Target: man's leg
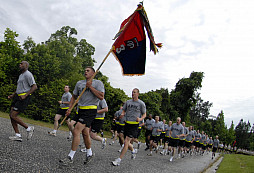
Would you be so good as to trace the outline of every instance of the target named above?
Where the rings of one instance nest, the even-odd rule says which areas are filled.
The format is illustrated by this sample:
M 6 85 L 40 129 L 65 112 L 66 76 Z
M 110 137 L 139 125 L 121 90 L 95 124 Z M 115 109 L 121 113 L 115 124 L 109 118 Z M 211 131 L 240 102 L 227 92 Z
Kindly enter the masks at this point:
M 18 126 L 18 124 L 25 128 L 26 129 L 29 127 L 23 122 L 21 118 L 18 117 L 19 112 L 13 110 L 13 109 L 12 107 L 10 114 L 11 122 L 14 129 L 15 133 L 19 133 Z
M 62 116 L 63 115 L 57 114 L 56 113 L 54 120 L 54 130 L 57 130 L 59 123 L 58 122 L 59 120 Z

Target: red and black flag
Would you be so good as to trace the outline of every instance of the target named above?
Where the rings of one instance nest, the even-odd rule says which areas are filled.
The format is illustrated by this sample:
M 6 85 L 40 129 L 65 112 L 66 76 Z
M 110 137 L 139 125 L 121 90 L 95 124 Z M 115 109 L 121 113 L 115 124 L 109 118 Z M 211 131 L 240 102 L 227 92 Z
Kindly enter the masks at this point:
M 146 33 L 145 35 L 144 27 L 146 28 L 148 36 L 150 40 L 150 49 L 156 54 L 158 51 L 157 47 L 161 47 L 161 44 L 155 44 L 154 39 L 152 32 L 144 7 L 140 4 L 133 14 L 123 21 L 118 32 L 115 37 L 116 40 L 113 45 L 112 50 L 117 59 L 120 63 L 122 67 L 123 75 L 142 75 L 145 73 L 146 51 Z

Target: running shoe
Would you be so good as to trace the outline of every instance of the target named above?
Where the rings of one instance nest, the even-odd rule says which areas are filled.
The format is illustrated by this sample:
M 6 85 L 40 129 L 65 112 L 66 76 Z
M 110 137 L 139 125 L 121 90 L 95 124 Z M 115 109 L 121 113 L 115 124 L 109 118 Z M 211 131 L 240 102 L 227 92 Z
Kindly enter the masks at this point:
M 14 141 L 18 141 L 22 142 L 22 137 L 16 136 L 17 135 L 13 136 L 10 136 L 9 139 Z
M 131 159 L 135 159 L 136 158 L 137 150 L 135 148 L 131 153 Z
M 55 136 L 56 136 L 56 132 L 52 131 L 48 133 L 50 134 L 48 135 Z
M 69 155 L 68 157 L 67 157 L 63 159 L 59 160 L 59 163 L 63 166 L 68 166 L 72 164 L 73 162 L 73 161 Z
M 103 138 L 102 143 L 102 149 L 104 149 L 105 148 L 107 139 L 105 138 Z
M 112 161 L 113 166 L 119 166 L 121 161 L 119 159 L 115 159 L 117 160 Z
M 93 151 L 92 155 L 86 156 L 86 161 L 85 159 L 84 164 L 88 164 L 92 159 L 94 156 L 95 155 Z
M 34 132 L 34 126 L 30 126 L 30 131 L 27 131 L 27 140 L 31 139 Z
M 170 157 L 170 162 L 174 161 L 173 160 L 173 156 Z

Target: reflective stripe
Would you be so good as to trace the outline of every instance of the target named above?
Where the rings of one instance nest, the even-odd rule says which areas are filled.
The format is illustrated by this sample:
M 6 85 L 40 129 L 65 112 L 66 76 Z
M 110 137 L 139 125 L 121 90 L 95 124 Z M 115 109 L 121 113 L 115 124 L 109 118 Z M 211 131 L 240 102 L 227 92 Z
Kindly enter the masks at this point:
M 115 123 L 119 125 L 121 123 L 117 122 Z
M 180 138 L 176 138 L 170 137 L 173 139 L 178 139 Z
M 69 109 L 69 107 L 61 107 L 61 109 Z
M 167 137 L 169 138 L 169 136 L 164 136 Z
M 104 120 L 104 117 L 98 117 L 100 118 L 96 118 L 94 119 Z
M 139 129 L 141 129 L 140 125 L 138 128 Z
M 165 133 L 167 132 L 163 132 L 161 133 Z
M 131 124 L 139 124 L 139 122 L 133 121 L 126 121 L 126 123 Z
M 125 124 L 121 124 L 119 123 L 120 126 L 125 126 Z
M 89 106 L 79 106 L 80 109 L 97 109 L 97 106 L 96 105 L 93 105 Z
M 19 96 L 26 95 L 28 93 L 21 93 L 19 94 L 17 95 Z M 30 95 L 31 95 L 31 94 L 30 93 Z

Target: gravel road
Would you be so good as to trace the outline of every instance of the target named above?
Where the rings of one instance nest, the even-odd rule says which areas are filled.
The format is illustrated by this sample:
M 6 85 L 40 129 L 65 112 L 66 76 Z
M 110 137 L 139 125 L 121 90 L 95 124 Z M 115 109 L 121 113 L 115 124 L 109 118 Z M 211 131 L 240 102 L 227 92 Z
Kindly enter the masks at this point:
M 15 135 L 9 119 L 0 118 L 0 162 L 0 172 L 8 173 L 13 172 L 37 172 L 35 173 L 44 172 L 57 172 L 61 173 L 66 172 L 70 173 L 85 172 L 91 172 L 95 173 L 100 172 L 113 172 L 115 173 L 120 172 L 122 173 L 126 172 L 151 173 L 158 172 L 162 173 L 167 172 L 172 172 L 176 173 L 181 172 L 196 173 L 201 172 L 213 162 L 211 158 L 211 153 L 200 156 L 190 156 L 169 162 L 169 156 L 162 156 L 154 152 L 153 156 L 147 156 L 148 151 L 144 151 L 145 146 L 142 144 L 135 160 L 132 160 L 130 151 L 127 152 L 121 163 L 121 165 L 116 167 L 112 166 L 111 161 L 119 157 L 118 151 L 120 147 L 118 143 L 116 143 L 112 146 L 108 144 L 112 139 L 108 139 L 107 145 L 105 149 L 101 149 L 101 143 L 96 141 L 92 141 L 92 149 L 95 154 L 94 158 L 88 165 L 84 165 L 85 153 L 83 153 L 78 150 L 75 155 L 73 164 L 68 167 L 63 167 L 59 165 L 59 159 L 66 157 L 71 149 L 71 142 L 67 141 L 68 132 L 59 130 L 56 137 L 50 136 L 48 134 L 49 128 L 39 126 L 35 126 L 35 131 L 31 140 L 26 140 L 26 132 L 24 128 L 20 127 L 20 130 L 24 140 L 21 142 L 9 140 L 9 136 Z

